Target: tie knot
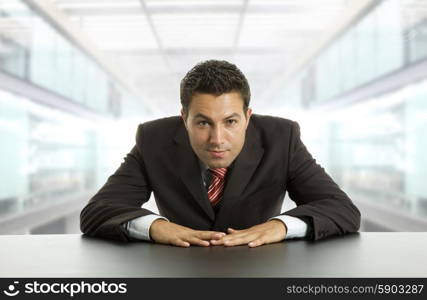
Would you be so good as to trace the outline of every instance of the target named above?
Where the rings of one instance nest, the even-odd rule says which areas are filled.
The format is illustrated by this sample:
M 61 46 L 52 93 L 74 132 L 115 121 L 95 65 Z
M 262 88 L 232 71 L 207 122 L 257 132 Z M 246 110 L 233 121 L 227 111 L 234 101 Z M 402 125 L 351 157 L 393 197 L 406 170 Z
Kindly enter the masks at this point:
M 212 175 L 221 179 L 223 179 L 225 177 L 227 170 L 227 168 L 210 168 L 209 170 L 212 174 Z

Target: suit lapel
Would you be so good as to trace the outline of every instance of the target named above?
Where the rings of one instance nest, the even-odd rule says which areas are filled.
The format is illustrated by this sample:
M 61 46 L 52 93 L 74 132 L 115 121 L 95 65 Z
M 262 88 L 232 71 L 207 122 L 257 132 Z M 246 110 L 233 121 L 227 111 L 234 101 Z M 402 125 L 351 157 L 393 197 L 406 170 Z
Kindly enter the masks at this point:
M 234 165 L 228 176 L 223 195 L 221 211 L 223 211 L 232 206 L 234 203 L 244 191 L 260 162 L 264 152 L 264 150 L 260 142 L 259 134 L 251 122 L 250 121 L 246 133 L 245 142 L 241 152 L 234 161 Z
M 179 169 L 180 178 L 184 183 L 193 196 L 196 201 L 212 221 L 215 219 L 215 213 L 207 197 L 207 193 L 202 181 L 201 172 L 198 158 L 190 145 L 188 135 L 184 125 L 178 127 L 178 129 L 175 137 L 175 141 L 177 145 L 176 149 L 177 153 L 172 153 L 173 157 L 177 157 Z

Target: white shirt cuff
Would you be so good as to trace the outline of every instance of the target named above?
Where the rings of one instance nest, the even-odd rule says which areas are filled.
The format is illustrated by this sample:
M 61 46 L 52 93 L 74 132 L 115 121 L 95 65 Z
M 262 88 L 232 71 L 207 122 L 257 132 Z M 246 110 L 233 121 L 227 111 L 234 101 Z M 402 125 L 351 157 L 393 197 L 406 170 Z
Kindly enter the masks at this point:
M 287 228 L 287 233 L 285 239 L 301 238 L 306 236 L 308 227 L 306 223 L 300 219 L 299 218 L 285 215 L 281 215 L 269 219 L 269 220 L 276 219 L 277 219 L 283 222 Z
M 166 218 L 158 215 L 152 214 L 144 216 L 143 216 L 133 219 L 129 221 L 128 222 L 126 227 L 128 235 L 129 236 L 133 238 L 142 240 L 151 241 L 149 230 L 153 222 L 158 219 L 163 219 L 167 221 L 170 221 Z

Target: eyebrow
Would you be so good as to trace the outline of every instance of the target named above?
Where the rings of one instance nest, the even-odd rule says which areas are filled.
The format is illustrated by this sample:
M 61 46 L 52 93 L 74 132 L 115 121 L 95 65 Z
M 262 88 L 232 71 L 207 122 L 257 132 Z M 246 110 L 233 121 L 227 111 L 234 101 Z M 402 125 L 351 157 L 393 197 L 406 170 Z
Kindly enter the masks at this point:
M 202 118 L 208 120 L 212 122 L 213 120 L 207 116 L 206 116 L 201 113 L 197 113 L 194 118 Z M 224 118 L 223 120 L 226 120 L 231 118 L 236 117 L 240 119 L 242 117 L 237 113 L 232 113 L 232 114 Z

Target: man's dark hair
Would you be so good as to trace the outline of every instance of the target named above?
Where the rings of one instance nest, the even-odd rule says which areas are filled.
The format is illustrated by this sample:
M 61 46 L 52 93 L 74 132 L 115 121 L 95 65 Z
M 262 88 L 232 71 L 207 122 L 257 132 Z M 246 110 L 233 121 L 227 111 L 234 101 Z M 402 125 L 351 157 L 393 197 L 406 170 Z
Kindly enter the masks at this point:
M 193 96 L 198 93 L 205 93 L 219 96 L 225 93 L 234 92 L 239 92 L 243 100 L 243 109 L 246 115 L 250 100 L 250 90 L 248 82 L 243 73 L 233 64 L 223 60 L 208 60 L 199 63 L 190 70 L 181 81 L 180 90 L 180 95 L 182 107 L 185 114 L 187 114 L 190 103 Z

